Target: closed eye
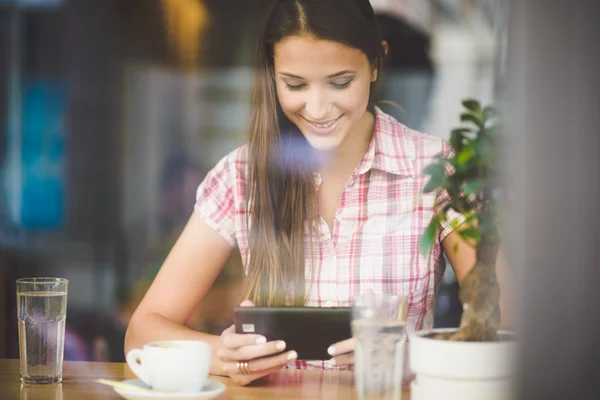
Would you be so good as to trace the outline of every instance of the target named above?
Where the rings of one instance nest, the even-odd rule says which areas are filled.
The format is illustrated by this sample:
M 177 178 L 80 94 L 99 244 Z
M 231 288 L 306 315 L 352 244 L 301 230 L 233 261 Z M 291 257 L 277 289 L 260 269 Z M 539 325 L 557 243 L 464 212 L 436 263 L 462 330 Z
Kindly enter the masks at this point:
M 296 85 L 292 85 L 286 82 L 286 86 L 289 90 L 296 91 L 300 90 L 306 86 L 304 83 Z
M 341 83 L 336 83 L 332 82 L 331 85 L 337 89 L 343 89 L 348 88 L 354 79 L 354 78 L 350 79 L 345 82 Z

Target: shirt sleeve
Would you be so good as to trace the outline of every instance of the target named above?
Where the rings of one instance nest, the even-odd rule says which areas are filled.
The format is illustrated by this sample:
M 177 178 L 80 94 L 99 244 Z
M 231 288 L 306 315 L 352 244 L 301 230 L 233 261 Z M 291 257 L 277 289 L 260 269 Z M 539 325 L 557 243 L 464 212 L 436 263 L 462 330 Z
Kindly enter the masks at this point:
M 466 219 L 465 215 L 458 212 L 451 208 L 446 212 L 446 220 L 440 222 L 440 226 L 439 241 L 442 242 L 446 237 L 449 234 L 453 231 L 459 226 L 464 223 Z M 437 200 L 439 205 L 442 206 L 450 201 L 449 195 L 446 191 L 442 191 L 439 195 Z
M 234 153 L 230 153 L 218 162 L 214 168 L 210 170 L 203 181 L 197 189 L 194 210 L 210 227 L 218 233 L 233 247 L 237 246 L 236 235 L 235 210 L 235 187 L 236 177 Z
M 442 242 L 446 237 L 466 220 L 466 216 L 450 208 L 446 214 L 446 219 L 440 222 L 440 226 L 439 241 Z M 451 200 L 449 194 L 446 190 L 442 190 L 438 195 L 436 203 L 437 205 L 437 211 L 442 210 L 444 206 L 448 204 Z M 450 144 L 444 140 L 443 144 L 442 153 L 441 153 L 444 158 L 448 158 L 451 154 L 452 150 Z

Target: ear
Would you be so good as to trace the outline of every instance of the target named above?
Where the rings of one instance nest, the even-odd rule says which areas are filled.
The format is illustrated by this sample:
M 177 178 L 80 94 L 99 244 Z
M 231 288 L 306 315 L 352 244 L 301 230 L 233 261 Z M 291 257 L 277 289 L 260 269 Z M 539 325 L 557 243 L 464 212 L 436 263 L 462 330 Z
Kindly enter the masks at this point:
M 377 65 L 373 67 L 371 78 L 371 82 L 375 82 L 377 80 L 378 76 L 378 70 L 380 66 L 377 66 Z M 384 51 L 384 55 L 387 56 L 388 52 L 388 45 L 387 41 L 383 40 L 385 41 L 381 41 L 381 45 L 382 45 Z
M 371 82 L 376 82 L 378 77 L 378 69 L 377 67 L 373 67 L 372 69 L 371 78 Z

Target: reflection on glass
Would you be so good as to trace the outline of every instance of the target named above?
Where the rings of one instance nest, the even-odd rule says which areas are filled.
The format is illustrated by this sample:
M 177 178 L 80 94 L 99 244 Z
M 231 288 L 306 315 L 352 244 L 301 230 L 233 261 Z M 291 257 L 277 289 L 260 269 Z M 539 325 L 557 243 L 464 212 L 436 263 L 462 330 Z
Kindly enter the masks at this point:
M 62 384 L 46 386 L 33 385 L 21 384 L 20 391 L 20 400 L 63 400 Z

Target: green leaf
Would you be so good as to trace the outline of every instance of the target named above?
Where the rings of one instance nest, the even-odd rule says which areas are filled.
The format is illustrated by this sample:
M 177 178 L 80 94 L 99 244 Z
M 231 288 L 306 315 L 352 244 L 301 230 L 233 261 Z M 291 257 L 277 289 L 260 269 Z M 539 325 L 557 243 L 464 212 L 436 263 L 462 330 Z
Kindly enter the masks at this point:
M 473 157 L 475 153 L 474 146 L 472 145 L 466 145 L 461 151 L 458 155 L 457 157 L 457 161 L 459 165 L 464 165 L 468 163 Z
M 420 250 L 421 254 L 425 254 L 429 252 L 433 246 L 437 238 L 440 220 L 439 215 L 435 215 L 432 219 L 421 238 L 420 245 Z
M 464 123 L 468 122 L 472 122 L 474 124 L 478 127 L 482 127 L 483 123 L 482 119 L 478 116 L 472 113 L 462 113 L 460 116 L 460 121 Z
M 443 163 L 441 162 L 437 162 L 439 163 L 433 163 L 425 167 L 423 171 L 424 174 L 429 175 L 433 177 L 444 176 L 446 171 L 445 172 L 445 167 Z
M 470 227 L 463 230 L 459 230 L 459 233 L 462 238 L 467 239 L 465 240 L 471 239 L 478 243 L 480 241 L 481 237 L 480 230 L 474 227 Z
M 477 114 L 481 114 L 481 105 L 479 101 L 475 99 L 466 99 L 462 101 L 462 105 L 469 110 Z
M 443 188 L 445 181 L 444 177 L 443 179 L 439 181 L 434 179 L 435 178 L 431 178 L 428 183 L 427 183 L 423 189 L 423 193 L 430 193 L 435 191 L 439 188 Z
M 458 128 L 451 131 L 450 139 L 450 143 L 453 149 L 458 153 L 462 149 L 463 145 L 463 140 L 465 137 L 465 133 L 467 133 L 471 132 L 469 129 L 465 128 Z
M 481 180 L 477 179 L 473 179 L 468 181 L 467 182 L 463 191 L 463 192 L 466 196 L 477 195 L 482 191 L 484 187 L 484 183 Z
M 428 165 L 424 170 L 424 174 L 432 176 L 426 185 L 423 190 L 424 193 L 430 193 L 443 186 L 446 181 L 446 172 L 444 164 L 438 163 Z

